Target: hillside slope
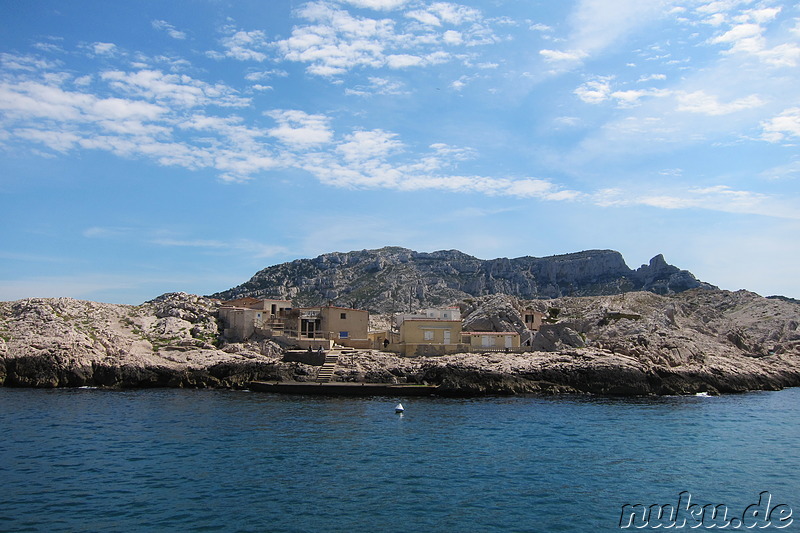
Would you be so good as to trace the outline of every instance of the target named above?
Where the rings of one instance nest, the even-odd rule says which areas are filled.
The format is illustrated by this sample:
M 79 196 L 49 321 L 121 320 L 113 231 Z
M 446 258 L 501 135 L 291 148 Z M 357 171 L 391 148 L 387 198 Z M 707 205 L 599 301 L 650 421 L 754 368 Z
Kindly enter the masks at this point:
M 788 300 L 764 298 L 746 291 L 690 290 L 668 296 L 647 292 L 528 301 L 500 295 L 483 296 L 462 303 L 466 322 L 511 331 L 520 320 L 518 309 L 531 305 L 558 310 L 558 320 L 545 326 L 532 340 L 531 352 L 519 354 L 491 353 L 456 354 L 440 357 L 405 358 L 371 349 L 341 357 L 334 379 L 339 381 L 428 383 L 440 385 L 442 392 L 463 395 L 494 393 L 544 392 L 585 392 L 601 394 L 630 395 L 735 392 L 800 385 L 800 304 Z M 176 292 L 138 306 L 104 304 L 61 298 L 0 302 L 0 384 L 7 386 L 50 387 L 98 386 L 107 387 L 244 387 L 251 380 L 314 380 L 319 367 L 281 361 L 282 351 L 266 338 L 243 344 L 225 344 L 220 338 L 214 301 Z
M 700 282 L 690 272 L 668 265 L 661 254 L 636 270 L 629 269 L 619 252 L 608 250 L 594 250 L 542 258 L 528 257 L 482 260 L 455 250 L 422 253 L 398 247 L 386 247 L 381 249 L 327 254 L 311 259 L 302 259 L 266 268 L 255 274 L 248 282 L 211 296 L 227 300 L 242 297 L 291 299 L 299 306 L 317 305 L 330 301 L 338 305 L 366 309 L 375 312 L 393 312 L 450 304 L 465 298 L 493 294 L 506 294 L 525 299 L 551 298 L 611 294 L 642 290 L 663 294 L 671 294 L 699 287 L 714 288 L 708 284 Z

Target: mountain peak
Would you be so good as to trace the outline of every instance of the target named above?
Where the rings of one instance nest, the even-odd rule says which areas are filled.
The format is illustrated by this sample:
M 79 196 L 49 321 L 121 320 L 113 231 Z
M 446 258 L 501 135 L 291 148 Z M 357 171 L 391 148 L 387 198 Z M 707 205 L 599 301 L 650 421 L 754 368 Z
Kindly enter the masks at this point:
M 554 298 L 565 296 L 587 296 L 643 290 L 667 294 L 698 287 L 713 287 L 699 281 L 689 272 L 667 264 L 660 254 L 635 271 L 630 269 L 619 252 L 612 250 L 591 250 L 540 258 L 530 256 L 481 260 L 457 250 L 442 250 L 431 252 L 418 252 L 400 247 L 388 246 L 378 249 L 327 253 L 312 259 L 301 259 L 266 268 L 255 274 L 248 282 L 212 296 L 225 299 L 245 297 L 293 299 L 296 305 L 316 305 L 329 301 L 340 305 L 367 309 L 377 312 L 391 312 L 449 304 L 468 298 L 492 294 L 508 294 L 523 299 Z

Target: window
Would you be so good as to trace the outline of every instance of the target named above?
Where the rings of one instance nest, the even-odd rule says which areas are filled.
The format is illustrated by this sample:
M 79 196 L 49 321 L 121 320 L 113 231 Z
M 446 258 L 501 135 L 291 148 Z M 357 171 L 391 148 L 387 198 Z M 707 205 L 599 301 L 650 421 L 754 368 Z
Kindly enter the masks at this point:
M 434 332 L 431 330 L 425 330 L 424 333 L 424 340 L 429 341 L 433 340 L 434 336 Z
M 341 339 L 345 339 L 349 338 L 349 332 L 347 331 L 340 331 L 339 334 L 339 338 Z
M 340 312 L 340 319 L 344 320 L 348 317 L 346 317 L 346 313 L 342 312 L 341 314 Z

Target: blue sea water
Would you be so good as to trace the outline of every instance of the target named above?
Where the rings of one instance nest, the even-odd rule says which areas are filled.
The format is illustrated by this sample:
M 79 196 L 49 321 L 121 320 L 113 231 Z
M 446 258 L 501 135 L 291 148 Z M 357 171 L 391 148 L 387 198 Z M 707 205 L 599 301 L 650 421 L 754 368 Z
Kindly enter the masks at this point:
M 800 423 L 800 389 L 729 396 L 614 399 L 584 396 L 514 397 L 470 399 L 408 398 L 404 415 L 395 415 L 396 398 L 379 397 L 363 399 L 287 396 L 241 391 L 181 390 L 108 391 L 77 389 L 41 390 L 0 389 L 0 531 L 143 531 L 362 532 L 618 531 L 623 504 L 677 504 L 680 492 L 688 491 L 694 503 L 724 505 L 737 513 L 758 502 L 761 491 L 795 511 L 793 523 L 783 531 L 800 530 Z

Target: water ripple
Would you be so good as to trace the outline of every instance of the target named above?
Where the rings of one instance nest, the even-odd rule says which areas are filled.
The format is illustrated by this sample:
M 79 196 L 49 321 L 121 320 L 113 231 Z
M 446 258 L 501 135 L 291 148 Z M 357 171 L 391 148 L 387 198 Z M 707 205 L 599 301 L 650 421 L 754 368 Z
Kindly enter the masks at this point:
M 616 529 L 621 505 L 632 502 L 671 503 L 683 489 L 700 499 L 744 509 L 762 489 L 800 510 L 798 427 L 793 417 L 800 404 L 800 390 L 709 398 L 608 399 L 591 397 L 452 399 L 408 399 L 403 417 L 393 414 L 394 399 L 313 398 L 218 391 L 152 390 L 116 392 L 83 389 L 47 391 L 0 389 L 0 426 L 6 430 L 0 442 L 0 478 L 3 484 L 0 531 L 199 531 L 285 532 L 328 531 L 595 531 Z

